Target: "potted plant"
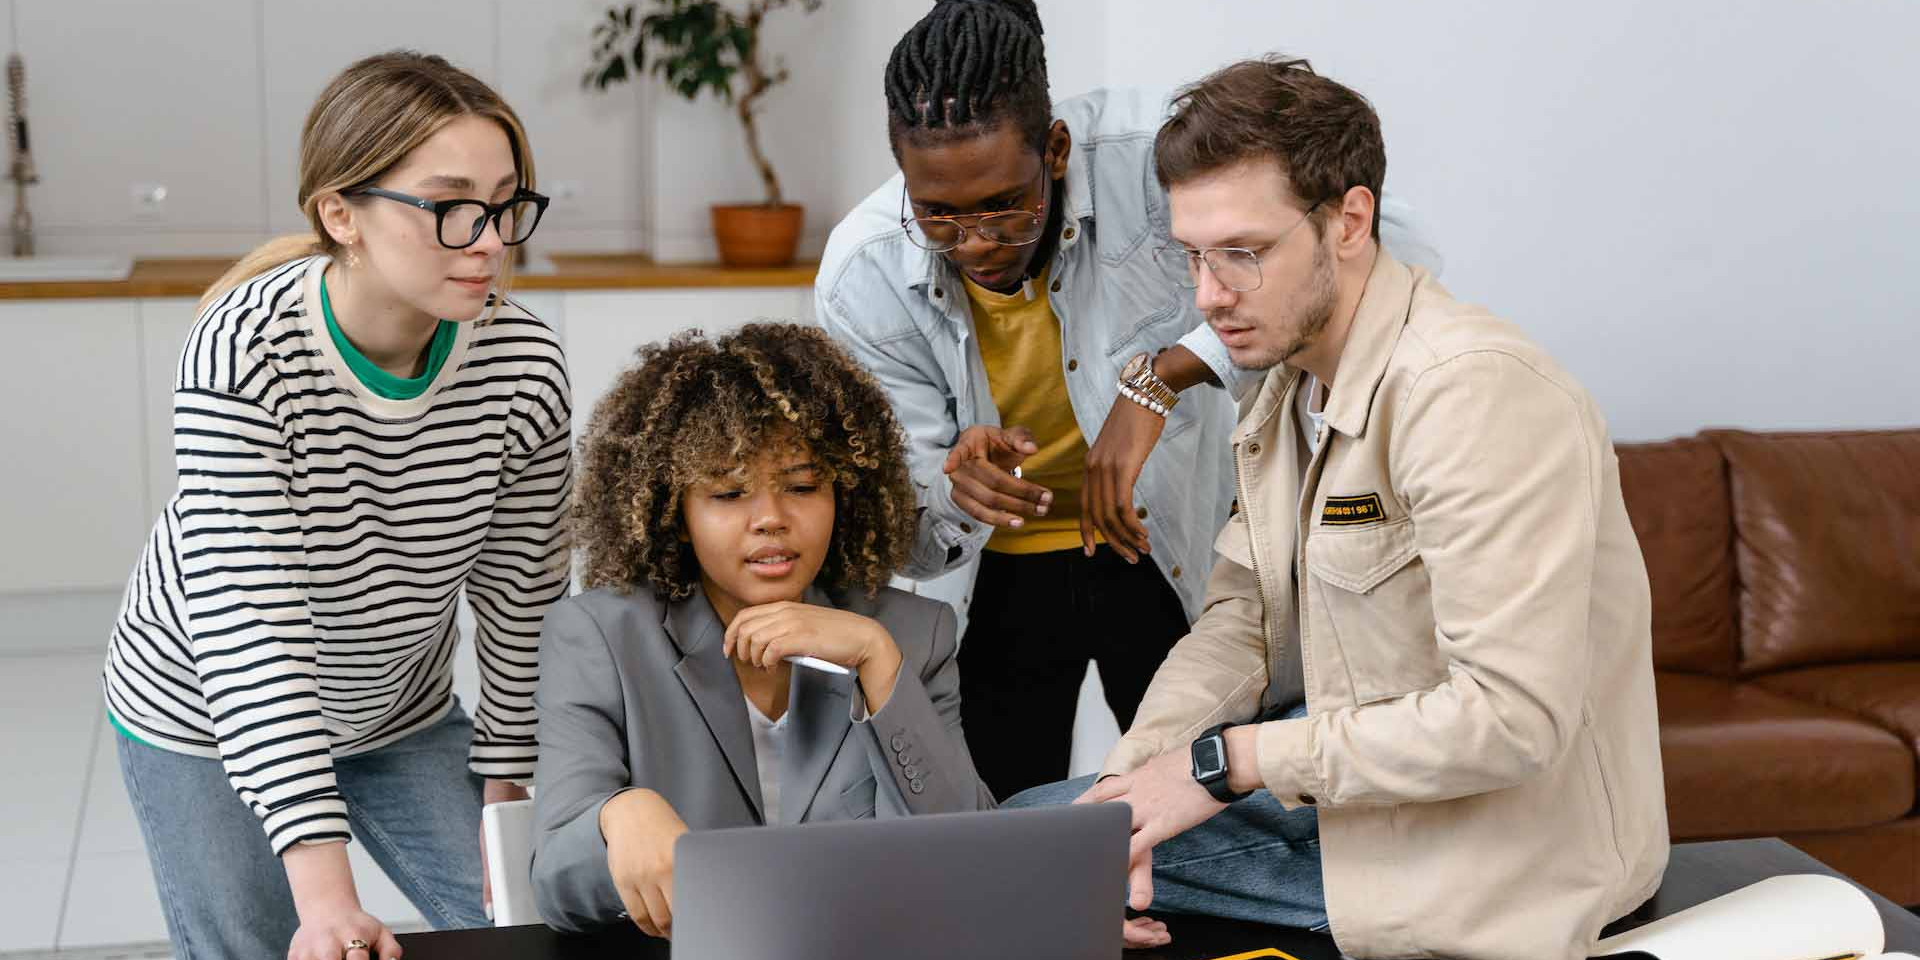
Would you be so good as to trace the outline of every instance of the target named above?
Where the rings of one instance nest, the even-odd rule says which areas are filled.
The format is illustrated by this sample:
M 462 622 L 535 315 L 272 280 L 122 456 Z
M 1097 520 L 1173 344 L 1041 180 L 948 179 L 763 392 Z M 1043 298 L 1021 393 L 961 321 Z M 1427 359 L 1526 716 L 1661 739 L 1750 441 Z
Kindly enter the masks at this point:
M 744 130 L 747 149 L 762 179 L 765 193 L 762 203 L 712 205 L 712 221 L 722 262 L 730 266 L 777 266 L 792 263 L 803 220 L 803 207 L 785 202 L 776 172 L 760 145 L 755 115 L 763 97 L 790 77 L 783 61 L 768 67 L 761 53 L 761 28 L 768 13 L 797 4 L 806 12 L 816 11 L 824 0 L 750 0 L 741 14 L 714 0 L 643 0 L 607 10 L 607 18 L 594 28 L 591 66 L 582 83 L 597 90 L 640 76 L 650 68 L 676 92 L 691 102 L 707 89 L 729 104 Z M 654 11 L 640 16 L 635 8 L 646 6 Z

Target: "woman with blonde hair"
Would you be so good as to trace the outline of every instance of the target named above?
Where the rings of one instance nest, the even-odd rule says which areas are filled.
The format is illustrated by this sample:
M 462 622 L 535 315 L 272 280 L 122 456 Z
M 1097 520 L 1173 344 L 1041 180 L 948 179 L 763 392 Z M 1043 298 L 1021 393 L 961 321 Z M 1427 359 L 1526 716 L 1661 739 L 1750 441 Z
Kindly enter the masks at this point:
M 302 131 L 299 198 L 314 235 L 273 241 L 245 258 L 209 291 L 183 350 L 174 387 L 178 490 L 162 513 L 134 570 L 110 642 L 103 683 L 125 785 L 142 830 L 177 958 L 288 957 L 292 960 L 373 960 L 401 955 L 390 929 L 359 904 L 344 842 L 355 836 L 432 924 L 441 928 L 484 924 L 481 804 L 524 797 L 536 758 L 535 690 L 540 623 L 569 585 L 566 506 L 571 486 L 568 377 L 555 332 L 507 297 L 511 247 L 530 236 L 543 210 L 525 133 L 513 111 L 488 86 L 437 57 L 397 51 L 355 62 L 323 90 Z M 482 689 L 471 721 L 451 692 L 458 598 L 463 591 L 474 613 Z

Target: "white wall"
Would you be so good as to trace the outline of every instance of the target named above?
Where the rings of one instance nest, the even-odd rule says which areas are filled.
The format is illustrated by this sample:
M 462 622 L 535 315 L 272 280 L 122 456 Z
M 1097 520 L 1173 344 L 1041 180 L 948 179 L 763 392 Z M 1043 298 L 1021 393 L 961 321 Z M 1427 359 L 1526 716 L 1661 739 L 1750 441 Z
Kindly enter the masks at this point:
M 1871 0 L 1825 3 L 1622 0 L 1578 6 L 1498 0 L 1461 4 L 1115 0 L 1041 0 L 1056 96 L 1104 84 L 1175 85 L 1235 57 L 1284 48 L 1368 94 L 1386 122 L 1391 189 L 1413 202 L 1446 252 L 1449 287 L 1529 327 L 1596 392 L 1620 439 L 1653 439 L 1719 424 L 1768 428 L 1893 425 L 1920 422 L 1920 328 L 1906 282 L 1920 270 L 1920 124 L 1914 124 L 1920 6 Z M 707 204 L 760 195 L 734 118 L 710 98 L 690 105 L 648 83 L 593 96 L 577 87 L 586 32 L 605 5 L 593 0 L 172 0 L 1 0 L 0 34 L 24 54 L 40 184 L 31 197 L 45 252 L 230 253 L 301 222 L 292 202 L 298 129 L 319 86 L 355 56 L 403 44 L 443 53 L 499 86 L 531 127 L 543 186 L 563 192 L 535 244 L 550 250 L 650 249 L 663 260 L 711 260 Z M 816 15 L 776 14 L 766 42 L 794 68 L 794 81 L 769 97 L 762 136 L 791 197 L 809 208 L 803 253 L 816 254 L 835 218 L 890 174 L 880 76 L 892 43 L 929 6 L 918 0 L 829 0 Z M 171 193 L 158 219 L 136 214 L 132 186 L 163 182 Z
M 1871 0 L 1828 3 L 1619 0 L 1589 6 L 1493 0 L 1464 4 L 1118 0 L 1040 0 L 1056 97 L 1104 85 L 1177 86 L 1235 58 L 1277 50 L 1309 56 L 1320 70 L 1361 90 L 1381 111 L 1389 148 L 1389 188 L 1413 203 L 1446 255 L 1445 282 L 1456 292 L 1526 326 L 1597 395 L 1618 440 L 1658 439 L 1712 426 L 1805 429 L 1920 424 L 1920 311 L 1906 290 L 1920 269 L 1920 125 L 1913 122 L 1920 85 L 1920 6 Z M 784 18 L 768 40 L 796 66 L 796 80 L 771 98 L 764 136 L 791 195 L 809 207 L 807 247 L 816 251 L 833 219 L 892 173 L 879 75 L 891 46 L 927 5 L 895 0 L 832 0 L 810 19 Z M 657 191 L 658 249 L 665 259 L 707 259 L 706 204 L 721 197 L 755 197 L 758 187 L 732 120 L 712 107 L 660 97 L 653 147 L 656 175 L 663 188 Z
M 270 234 L 306 228 L 295 201 L 298 139 L 307 111 L 328 79 L 361 55 L 402 46 L 439 54 L 495 85 L 521 115 L 533 141 L 541 186 L 561 193 L 535 245 L 557 250 L 631 250 L 645 247 L 651 207 L 641 148 L 650 133 L 644 93 L 634 85 L 591 97 L 579 88 L 591 22 L 604 5 L 586 0 L 168 0 L 5 0 L 0 35 L 25 60 L 32 145 L 41 181 L 28 194 L 42 253 L 120 252 L 152 256 L 237 254 Z M 134 202 L 136 184 L 167 187 L 165 206 L 156 213 Z
M 1225 2 L 1184 4 L 1176 24 L 1154 0 L 1103 0 L 1110 83 L 1181 83 L 1231 59 L 1277 49 L 1310 57 L 1318 68 L 1368 94 L 1384 118 L 1391 190 L 1414 202 L 1446 253 L 1445 281 L 1454 292 L 1525 325 L 1594 391 L 1620 439 L 1654 439 L 1716 425 L 1774 428 L 1920 425 L 1920 311 L 1909 288 L 1920 271 L 1920 125 L 1914 122 L 1920 78 L 1920 5 L 1865 0 L 1826 3 L 1623 0 L 1578 5 L 1489 0 L 1469 4 Z
M 761 122 L 761 140 L 790 200 L 807 207 L 802 253 L 816 256 L 837 218 L 896 172 L 887 141 L 883 72 L 893 45 L 932 5 L 920 0 L 829 0 L 816 14 L 802 18 L 785 11 L 769 21 L 766 45 L 784 56 L 794 75 L 791 81 L 768 96 Z M 663 260 L 713 260 L 708 218 L 709 203 L 759 199 L 760 181 L 747 156 L 740 125 L 710 97 L 693 104 L 662 93 L 653 101 L 657 116 L 652 153 L 658 183 L 656 253 Z M 1072 30 L 1067 26 L 1099 6 L 1098 0 L 1038 0 L 1044 21 L 1063 25 L 1047 36 L 1051 78 L 1056 93 L 1084 91 L 1101 83 L 1106 55 L 1105 37 L 1099 29 Z
M 34 152 L 43 182 L 29 191 L 42 253 L 122 252 L 154 256 L 238 253 L 267 235 L 304 228 L 295 200 L 299 132 L 312 101 L 330 77 L 360 55 L 402 46 L 439 54 L 495 85 L 522 116 L 533 140 L 541 188 L 557 196 L 535 245 L 548 250 L 648 250 L 665 262 L 715 259 L 708 221 L 710 203 L 760 199 L 760 184 L 731 111 L 709 95 L 689 104 L 650 80 L 594 93 L 579 88 L 591 28 L 610 3 L 585 0 L 172 0 L 164 5 L 122 0 L 0 0 L 0 38 L 25 58 Z M 816 256 L 837 216 L 894 172 L 885 140 L 881 73 L 892 44 L 928 7 L 898 0 L 831 0 L 815 15 L 782 10 L 769 20 L 767 47 L 792 67 L 793 80 L 767 97 L 761 137 L 790 199 L 809 208 L 802 255 Z M 1056 88 L 1079 91 L 1100 82 L 1104 36 L 1097 30 L 1061 31 L 1051 50 Z M 169 198 L 157 213 L 135 203 L 136 187 L 166 185 Z M 1044 0 L 1042 14 L 1071 21 L 1071 2 Z

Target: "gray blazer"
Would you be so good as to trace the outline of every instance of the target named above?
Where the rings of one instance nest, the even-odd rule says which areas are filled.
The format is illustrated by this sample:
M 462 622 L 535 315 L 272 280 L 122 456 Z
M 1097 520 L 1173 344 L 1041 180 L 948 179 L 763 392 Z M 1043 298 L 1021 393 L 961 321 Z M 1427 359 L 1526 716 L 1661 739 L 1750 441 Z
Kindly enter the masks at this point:
M 607 847 L 598 825 L 599 808 L 612 796 L 630 787 L 651 788 L 666 798 L 692 831 L 765 823 L 747 707 L 732 665 L 722 652 L 724 628 L 701 590 L 685 601 L 663 603 L 643 588 L 627 595 L 601 588 L 560 602 L 544 618 L 536 703 L 540 716 L 533 882 L 541 915 L 555 929 L 578 931 L 619 921 L 624 909 L 608 870 Z M 903 666 L 885 708 L 868 719 L 854 678 L 796 666 L 791 675 L 789 742 L 781 771 L 780 823 L 799 823 L 988 809 L 994 800 L 974 769 L 961 729 L 955 613 L 946 604 L 888 588 L 869 601 L 863 595 L 839 602 L 810 589 L 807 602 L 844 609 L 876 619 L 892 634 L 903 656 Z

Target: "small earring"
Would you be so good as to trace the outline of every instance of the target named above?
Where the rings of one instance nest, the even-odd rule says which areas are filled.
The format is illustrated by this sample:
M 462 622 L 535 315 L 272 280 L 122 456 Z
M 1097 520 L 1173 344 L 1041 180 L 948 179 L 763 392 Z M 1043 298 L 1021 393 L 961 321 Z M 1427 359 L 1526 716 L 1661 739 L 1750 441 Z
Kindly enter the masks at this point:
M 356 269 L 359 264 L 357 253 L 354 249 L 352 244 L 347 244 L 347 254 L 346 265 L 348 269 Z

